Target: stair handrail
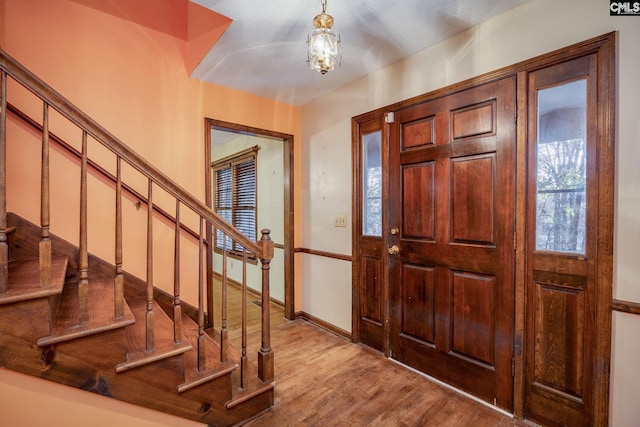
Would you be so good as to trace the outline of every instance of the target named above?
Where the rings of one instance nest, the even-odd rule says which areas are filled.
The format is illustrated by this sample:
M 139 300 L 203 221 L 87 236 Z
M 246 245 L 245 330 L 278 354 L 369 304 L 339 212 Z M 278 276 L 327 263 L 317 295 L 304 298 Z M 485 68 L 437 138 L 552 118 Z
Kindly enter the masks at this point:
M 7 108 L 6 91 L 7 75 L 44 102 L 43 164 L 48 168 L 48 142 L 50 134 L 48 127 L 48 108 L 51 107 L 83 131 L 83 147 L 81 155 L 81 209 L 80 220 L 79 293 L 81 302 L 79 316 L 81 325 L 86 323 L 88 319 L 85 300 L 88 295 L 87 283 L 86 192 L 86 171 L 88 163 L 87 148 L 87 135 L 114 153 L 117 159 L 116 196 L 120 200 L 123 185 L 120 172 L 122 159 L 148 180 L 147 281 L 147 351 L 153 350 L 153 322 L 152 257 L 151 246 L 153 205 L 152 200 L 152 182 L 176 199 L 176 240 L 179 241 L 179 208 L 181 204 L 200 216 L 199 250 L 200 254 L 200 272 L 202 273 L 203 233 L 203 223 L 207 223 L 241 245 L 244 251 L 253 254 L 262 263 L 262 311 L 261 346 L 258 352 L 258 378 L 264 382 L 272 382 L 274 378 L 274 367 L 273 352 L 270 345 L 269 296 L 269 264 L 274 255 L 274 242 L 269 238 L 270 231 L 266 229 L 261 231 L 262 236 L 259 242 L 252 241 L 194 196 L 150 163 L 5 52 L 0 48 L 0 68 L 2 79 L 0 122 L 0 152 L 0 174 L 4 174 L 6 141 L 5 129 Z M 116 300 L 116 317 L 122 316 L 118 301 L 123 299 L 121 232 L 121 209 L 118 201 L 116 205 L 117 239 L 115 288 Z M 204 353 L 200 352 L 204 332 L 203 279 L 200 273 L 198 318 L 199 336 L 198 340 L 199 356 L 198 371 Z M 47 187 L 43 193 L 43 207 L 42 241 L 48 244 L 48 171 L 43 174 L 43 186 Z M 0 259 L 2 266 L 6 266 L 6 206 L 0 206 Z M 223 318 L 220 334 L 221 362 L 226 358 L 227 335 L 226 318 Z M 174 317 L 180 319 L 179 294 L 174 294 Z M 0 270 L 0 292 L 6 282 L 6 268 Z M 2 197 L 0 204 L 5 202 L 5 178 L 0 176 Z M 50 261 L 50 248 L 45 251 L 45 265 Z M 41 287 L 43 280 L 43 259 L 41 250 Z M 176 335 L 177 343 L 181 339 Z M 223 252 L 226 259 L 226 248 Z
M 23 111 L 11 103 L 7 102 L 7 112 L 12 114 L 20 120 L 30 126 L 39 133 L 43 133 L 44 127 L 39 123 Z M 53 133 L 49 133 L 49 141 L 53 142 L 75 158 L 81 161 L 82 153 L 65 140 Z M 88 159 L 88 167 L 95 171 L 108 180 L 115 184 L 117 183 L 117 177 L 112 174 L 93 160 Z M 143 205 L 148 205 L 148 201 L 145 196 L 129 185 L 123 182 L 122 185 L 122 190 L 127 192 L 136 199 Z M 176 222 L 176 218 L 161 207 L 155 205 L 153 210 L 171 222 Z M 181 223 L 180 228 L 197 240 L 199 237 L 197 233 L 186 225 Z M 209 245 L 209 241 L 204 241 L 205 246 Z
M 195 197 L 112 134 L 68 100 L 6 53 L 0 49 L 0 67 L 10 76 L 80 128 L 84 130 L 97 141 L 125 161 L 139 172 L 151 180 L 202 217 L 214 225 L 221 231 L 241 244 L 246 250 L 262 260 L 270 253 L 261 245 L 249 239 L 207 206 L 201 201 Z

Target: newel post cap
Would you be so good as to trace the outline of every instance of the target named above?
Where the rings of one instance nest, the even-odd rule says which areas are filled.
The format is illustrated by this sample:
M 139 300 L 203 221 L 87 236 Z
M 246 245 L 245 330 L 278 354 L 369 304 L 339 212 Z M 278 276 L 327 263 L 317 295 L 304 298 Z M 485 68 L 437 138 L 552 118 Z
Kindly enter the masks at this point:
M 273 259 L 274 255 L 274 243 L 270 237 L 270 229 L 262 229 L 261 231 L 262 237 L 258 243 L 262 250 L 262 254 L 261 258 L 263 261 L 267 261 Z

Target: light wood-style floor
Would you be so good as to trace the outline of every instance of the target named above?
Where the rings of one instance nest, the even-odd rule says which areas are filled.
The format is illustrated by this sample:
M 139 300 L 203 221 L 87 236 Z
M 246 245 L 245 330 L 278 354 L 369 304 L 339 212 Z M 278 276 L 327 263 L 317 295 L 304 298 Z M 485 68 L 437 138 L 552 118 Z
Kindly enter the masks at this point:
M 275 354 L 275 402 L 273 410 L 246 424 L 248 426 L 324 426 L 474 426 L 530 426 L 531 424 L 521 422 L 444 387 L 386 358 L 380 353 L 360 344 L 356 344 L 301 319 L 290 321 L 284 319 L 282 308 L 271 304 L 271 345 Z M 254 359 L 260 336 L 253 331 L 249 333 L 249 356 Z M 234 304 L 235 292 L 230 285 L 229 319 L 236 315 L 239 305 Z M 249 319 L 260 316 L 260 307 L 252 302 L 255 298 L 248 302 Z M 240 336 L 235 327 L 230 326 L 230 340 L 235 345 Z

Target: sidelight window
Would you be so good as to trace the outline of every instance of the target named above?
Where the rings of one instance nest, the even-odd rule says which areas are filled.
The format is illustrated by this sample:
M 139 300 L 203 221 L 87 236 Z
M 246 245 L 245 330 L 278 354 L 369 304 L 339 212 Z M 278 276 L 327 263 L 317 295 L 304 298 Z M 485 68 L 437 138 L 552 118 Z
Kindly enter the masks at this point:
M 369 236 L 382 236 L 382 170 L 381 131 L 363 135 L 363 199 L 363 234 Z
M 586 195 L 586 79 L 571 82 L 539 90 L 537 94 L 537 134 L 536 167 L 537 192 L 536 203 L 536 249 L 540 250 L 579 253 L 585 253 Z

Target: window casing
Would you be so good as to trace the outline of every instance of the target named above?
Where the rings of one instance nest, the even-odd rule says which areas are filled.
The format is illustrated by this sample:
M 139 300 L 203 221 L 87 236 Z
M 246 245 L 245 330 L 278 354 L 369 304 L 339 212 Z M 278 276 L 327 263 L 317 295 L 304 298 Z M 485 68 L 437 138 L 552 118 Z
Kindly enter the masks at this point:
M 214 207 L 216 213 L 226 221 L 236 228 L 252 241 L 256 241 L 257 229 L 257 151 L 259 147 L 256 146 L 232 156 L 213 162 L 212 167 L 213 173 Z M 225 236 L 221 231 L 216 230 L 214 237 L 216 251 L 221 251 L 225 249 L 232 254 L 242 255 L 244 248 L 238 243 Z

